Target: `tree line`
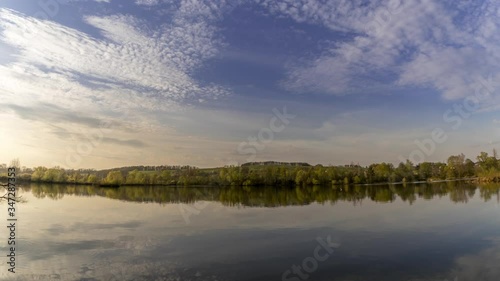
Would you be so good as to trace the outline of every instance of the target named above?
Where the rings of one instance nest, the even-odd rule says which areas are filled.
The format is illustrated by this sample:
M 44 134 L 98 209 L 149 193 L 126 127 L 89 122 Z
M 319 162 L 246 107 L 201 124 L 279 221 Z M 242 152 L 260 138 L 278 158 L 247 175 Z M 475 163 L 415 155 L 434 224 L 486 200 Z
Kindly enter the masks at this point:
M 197 185 L 220 186 L 302 186 L 387 183 L 447 180 L 469 178 L 475 178 L 485 181 L 500 182 L 500 162 L 495 149 L 492 155 L 482 151 L 476 158 L 476 162 L 466 158 L 464 154 L 449 156 L 446 162 L 424 162 L 416 165 L 408 160 L 396 166 L 390 163 L 379 163 L 363 166 L 356 164 L 337 166 L 310 165 L 306 163 L 298 163 L 289 164 L 278 162 L 249 163 L 239 166 L 229 166 L 217 168 L 202 169 L 191 166 L 136 166 L 105 170 L 69 170 L 58 167 L 48 168 L 42 166 L 31 169 L 23 169 L 20 174 L 20 180 L 35 182 L 52 183 L 67 183 L 117 186 L 124 185 Z

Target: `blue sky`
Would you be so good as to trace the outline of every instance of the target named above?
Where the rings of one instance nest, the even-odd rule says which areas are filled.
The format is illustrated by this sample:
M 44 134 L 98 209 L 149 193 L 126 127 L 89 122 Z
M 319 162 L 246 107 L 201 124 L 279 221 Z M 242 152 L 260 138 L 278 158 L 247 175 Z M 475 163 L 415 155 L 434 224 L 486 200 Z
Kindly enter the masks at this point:
M 473 159 L 480 151 L 491 151 L 500 140 L 497 89 L 500 85 L 500 35 L 497 31 L 500 21 L 500 4 L 494 1 L 330 1 L 308 0 L 284 1 L 258 0 L 254 1 L 110 0 L 58 0 L 22 1 L 4 0 L 0 5 L 0 74 L 1 159 L 5 162 L 18 156 L 26 166 L 57 165 L 69 168 L 91 167 L 100 168 L 140 164 L 189 164 L 203 167 L 269 160 L 333 164 L 387 162 L 395 163 L 412 155 L 414 161 L 444 161 L 448 155 L 462 153 Z M 447 137 L 445 143 L 435 143 L 435 149 L 419 158 L 415 142 L 429 138 L 436 127 L 442 129 Z M 285 108 L 292 118 L 272 128 L 271 121 Z M 459 113 L 464 104 L 471 105 Z

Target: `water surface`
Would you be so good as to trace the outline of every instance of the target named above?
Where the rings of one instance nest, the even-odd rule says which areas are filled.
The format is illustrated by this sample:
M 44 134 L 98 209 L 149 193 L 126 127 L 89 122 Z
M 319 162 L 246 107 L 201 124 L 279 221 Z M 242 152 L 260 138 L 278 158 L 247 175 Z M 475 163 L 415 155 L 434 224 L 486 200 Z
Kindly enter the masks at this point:
M 51 185 L 32 185 L 19 188 L 25 203 L 18 205 L 18 260 L 15 274 L 8 273 L 4 261 L 0 265 L 0 280 L 324 280 L 496 280 L 500 280 L 500 232 L 499 185 L 477 185 L 450 182 L 437 184 L 288 188 L 264 187 L 259 188 L 167 187 L 124 187 L 117 189 L 106 189 L 87 186 Z M 336 245 L 323 261 L 311 261 L 319 244 L 318 239 L 329 240 Z M 0 241 L 1 253 L 7 253 L 6 242 Z M 293 265 L 301 267 L 301 274 L 293 272 Z M 323 248 L 320 252 L 324 257 L 328 252 Z M 2 218 L 6 217 L 6 210 L 0 212 Z M 8 208 L 3 201 L 0 208 Z

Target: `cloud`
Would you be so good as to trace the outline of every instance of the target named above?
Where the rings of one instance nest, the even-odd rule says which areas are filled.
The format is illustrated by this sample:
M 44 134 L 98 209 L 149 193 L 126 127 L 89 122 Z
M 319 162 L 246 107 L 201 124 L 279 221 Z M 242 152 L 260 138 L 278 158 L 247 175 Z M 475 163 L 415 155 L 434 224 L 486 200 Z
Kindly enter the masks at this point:
M 136 5 L 153 6 L 154 6 L 159 4 L 159 0 L 137 0 L 135 1 Z
M 228 93 L 226 89 L 216 85 L 202 85 L 191 77 L 191 73 L 216 54 L 222 43 L 216 36 L 217 29 L 209 22 L 215 20 L 206 15 L 206 11 L 180 7 L 172 23 L 155 28 L 150 28 L 147 22 L 125 15 L 115 15 L 103 17 L 87 16 L 83 20 L 101 31 L 103 38 L 95 38 L 81 31 L 64 26 L 54 22 L 40 20 L 25 16 L 9 9 L 0 9 L 0 40 L 16 48 L 19 52 L 16 61 L 5 65 L 0 65 L 0 84 L 8 100 L 37 100 L 41 102 L 74 105 L 75 100 L 80 102 L 79 106 L 101 106 L 105 108 L 113 104 L 123 107 L 156 110 L 172 110 L 192 100 L 217 98 Z
M 127 222 L 123 222 L 103 224 L 93 223 L 92 224 L 86 223 L 74 223 L 70 225 L 53 224 L 44 230 L 51 234 L 53 236 L 57 236 L 62 234 L 75 233 L 80 233 L 85 232 L 86 229 L 101 230 L 110 230 L 118 228 L 131 229 L 140 227 L 144 224 L 139 221 L 129 221 Z M 37 194 L 37 196 L 44 198 L 46 194 L 44 193 L 42 194 Z
M 500 270 L 498 267 L 498 262 L 500 262 L 500 255 L 498 250 L 500 249 L 500 242 L 498 237 L 493 237 L 488 239 L 491 244 L 488 249 L 480 251 L 479 253 L 466 255 L 457 258 L 455 268 L 451 271 L 458 277 L 457 280 L 478 280 L 491 281 L 498 280 L 498 276 L 500 275 Z
M 286 89 L 297 92 L 316 92 L 337 95 L 342 95 L 365 90 L 375 86 L 403 87 L 412 86 L 438 90 L 446 100 L 462 98 L 470 94 L 478 76 L 485 77 L 498 74 L 498 62 L 500 51 L 497 47 L 500 40 L 498 33 L 498 14 L 500 4 L 490 1 L 484 1 L 479 4 L 466 1 L 457 6 L 450 3 L 427 0 L 406 2 L 400 1 L 372 1 L 368 4 L 363 1 L 331 1 L 327 5 L 315 0 L 306 0 L 289 2 L 265 0 L 260 2 L 274 14 L 287 17 L 299 22 L 311 23 L 329 28 L 332 32 L 332 46 L 319 55 L 307 57 L 289 67 L 288 76 L 282 84 Z M 339 41 L 338 34 L 344 34 L 345 40 Z M 472 7 L 475 13 L 467 13 Z
M 353 18 L 361 18 L 376 7 L 376 3 L 366 3 L 366 1 L 358 0 L 350 1 L 346 0 L 322 2 L 314 0 L 282 1 L 273 0 L 259 0 L 258 3 L 266 8 L 273 14 L 289 17 L 298 22 L 303 22 L 323 25 L 335 31 L 351 31 L 356 27 L 351 24 Z
M 26 120 L 46 123 L 51 124 L 64 123 L 68 123 L 82 125 L 87 127 L 96 128 L 100 127 L 103 121 L 99 119 L 87 116 L 80 115 L 79 113 L 72 112 L 64 109 L 58 106 L 51 104 L 42 103 L 35 106 L 27 107 L 29 106 L 22 106 L 14 104 L 0 105 L 0 108 L 3 107 L 11 110 L 22 119 Z
M 111 0 L 58 0 L 59 3 L 63 3 L 76 2 L 82 2 L 86 1 L 84 2 L 92 1 L 100 3 L 111 3 Z
M 147 145 L 143 142 L 139 140 L 131 140 L 133 139 L 126 140 L 122 140 L 115 138 L 105 137 L 104 139 L 103 137 L 103 142 L 113 144 L 122 145 L 136 148 L 140 148 L 147 147 Z

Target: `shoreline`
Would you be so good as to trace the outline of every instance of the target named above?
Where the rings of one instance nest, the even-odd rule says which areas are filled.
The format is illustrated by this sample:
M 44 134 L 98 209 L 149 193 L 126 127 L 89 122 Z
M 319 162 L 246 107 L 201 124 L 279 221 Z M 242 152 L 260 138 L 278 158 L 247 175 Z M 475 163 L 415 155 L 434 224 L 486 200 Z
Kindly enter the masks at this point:
M 500 178 L 496 177 L 491 178 L 489 177 L 470 177 L 468 178 L 437 180 L 430 179 L 425 181 L 410 181 L 388 182 L 366 183 L 359 184 L 353 183 L 317 184 L 311 184 L 301 185 L 293 184 L 267 185 L 263 184 L 247 185 L 239 184 L 241 185 L 224 184 L 226 185 L 218 184 L 196 184 L 170 183 L 166 184 L 162 183 L 150 184 L 125 183 L 121 184 L 91 183 L 63 181 L 65 182 L 43 181 L 34 181 L 30 179 L 23 179 L 19 178 L 15 181 L 19 183 L 60 185 L 72 185 L 91 186 L 105 188 L 134 187 L 182 187 L 186 186 L 201 187 L 316 187 L 314 186 L 325 187 L 332 186 L 330 187 L 355 186 L 368 186 L 387 185 L 426 184 L 431 184 L 447 182 L 459 182 L 482 183 L 500 183 Z M 3 177 L 0 177 L 0 182 L 7 179 Z

